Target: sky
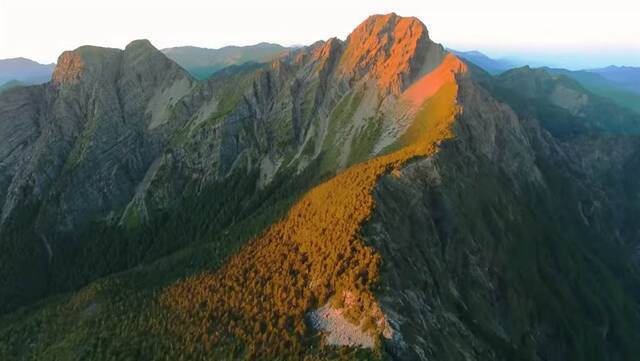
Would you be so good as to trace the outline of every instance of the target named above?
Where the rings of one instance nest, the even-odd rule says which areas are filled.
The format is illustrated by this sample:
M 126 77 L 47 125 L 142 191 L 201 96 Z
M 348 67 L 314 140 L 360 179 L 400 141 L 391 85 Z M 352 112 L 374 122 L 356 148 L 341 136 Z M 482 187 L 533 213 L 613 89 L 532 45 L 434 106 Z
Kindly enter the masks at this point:
M 134 39 L 147 38 L 158 48 L 186 45 L 216 48 L 228 45 L 248 45 L 265 41 L 288 45 L 304 45 L 335 36 L 343 39 L 370 14 L 394 12 L 403 16 L 416 16 L 427 25 L 431 38 L 447 47 L 459 50 L 478 50 L 497 58 L 526 59 L 534 64 L 580 68 L 614 65 L 640 65 L 640 0 L 538 0 L 534 1 L 476 0 L 324 0 L 311 2 L 300 0 L 228 0 L 224 1 L 202 0 L 0 0 L 0 58 L 25 57 L 44 63 L 55 62 L 60 53 L 85 44 L 121 48 Z

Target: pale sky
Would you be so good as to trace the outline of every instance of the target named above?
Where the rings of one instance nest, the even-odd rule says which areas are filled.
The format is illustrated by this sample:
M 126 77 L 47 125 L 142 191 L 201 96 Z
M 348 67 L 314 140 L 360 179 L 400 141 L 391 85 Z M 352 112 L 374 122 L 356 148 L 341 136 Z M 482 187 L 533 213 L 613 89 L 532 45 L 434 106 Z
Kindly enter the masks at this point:
M 323 0 L 310 2 L 302 0 L 227 0 L 223 1 L 173 0 L 0 0 L 0 59 L 21 56 L 47 63 L 55 62 L 61 52 L 86 44 L 122 48 L 133 39 L 147 38 L 158 48 L 187 45 L 215 48 L 227 45 L 247 45 L 265 41 L 284 45 L 305 44 L 335 36 L 344 39 L 354 27 L 371 14 L 395 12 L 403 16 L 416 16 L 426 24 L 433 40 L 451 48 L 463 50 L 480 50 L 493 57 L 535 56 L 542 62 L 568 63 L 569 67 L 615 65 L 640 65 L 640 0 L 540 0 L 523 2 L 500 0 Z

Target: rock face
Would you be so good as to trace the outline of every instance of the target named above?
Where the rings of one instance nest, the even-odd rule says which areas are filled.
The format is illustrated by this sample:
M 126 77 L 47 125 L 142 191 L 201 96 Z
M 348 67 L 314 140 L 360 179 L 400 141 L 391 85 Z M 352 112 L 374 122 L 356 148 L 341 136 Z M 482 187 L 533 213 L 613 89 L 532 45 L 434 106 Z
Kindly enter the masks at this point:
M 304 318 L 314 309 L 331 312 L 332 280 L 312 287 L 323 290 L 321 299 L 310 297 L 302 275 L 322 263 L 296 268 L 322 256 L 319 249 L 336 250 L 321 239 L 332 226 L 301 228 L 294 243 L 284 231 L 264 242 L 290 258 L 291 271 L 275 265 L 286 285 L 276 290 L 267 263 L 254 257 L 272 249 L 243 248 L 226 278 L 214 273 L 218 265 L 196 265 L 178 252 L 193 242 L 215 243 L 253 217 L 272 220 L 274 204 L 291 204 L 305 191 L 341 171 L 423 140 L 438 130 L 433 115 L 452 116 L 454 139 L 441 141 L 436 155 L 406 158 L 374 183 L 373 214 L 361 225 L 347 228 L 359 237 L 342 242 L 348 251 L 362 250 L 380 263 L 380 278 L 366 299 L 389 330 L 381 343 L 344 317 L 317 322 L 328 332 L 328 341 L 343 345 L 380 346 L 380 352 L 399 360 L 550 360 L 577 359 L 627 360 L 637 354 L 640 324 L 637 301 L 640 292 L 637 213 L 640 188 L 634 176 L 640 169 L 640 118 L 587 92 L 571 80 L 524 67 L 493 77 L 466 64 L 429 39 L 426 27 L 420 21 L 391 14 L 371 16 L 344 41 L 333 38 L 296 50 L 268 64 L 230 67 L 203 81 L 197 81 L 145 40 L 134 41 L 123 50 L 85 46 L 62 54 L 49 84 L 11 89 L 0 94 L 0 297 L 0 311 L 6 312 L 56 291 L 74 289 L 100 277 L 128 269 L 115 284 L 141 284 L 137 272 L 163 270 L 161 288 L 108 301 L 102 283 L 92 283 L 99 291 L 68 302 L 74 310 L 86 299 L 99 331 L 116 335 L 105 311 L 146 308 L 117 322 L 123 338 L 138 327 L 158 333 L 165 356 L 204 358 L 208 346 L 181 343 L 175 340 L 225 340 L 224 333 L 207 322 L 236 328 L 235 341 L 256 339 L 249 331 L 278 335 L 292 336 L 299 351 L 315 357 L 318 336 L 308 334 Z M 63 349 L 71 341 L 37 336 L 26 326 L 28 340 L 22 344 L 0 331 L 0 357 L 17 352 L 26 358 L 56 358 L 46 351 Z M 289 304 L 279 302 L 267 319 L 242 317 L 234 307 L 247 304 L 252 313 L 274 300 L 247 298 L 245 275 L 261 275 L 253 284 L 289 301 L 303 293 L 307 297 L 294 315 Z M 175 309 L 184 308 L 201 334 L 176 331 L 189 330 L 174 313 L 157 305 L 162 292 Z M 230 304 L 208 294 L 213 283 L 222 290 L 235 290 Z M 379 270 L 373 265 L 352 276 L 363 287 Z M 445 86 L 454 87 L 447 103 L 428 102 Z M 223 321 L 205 318 L 208 308 L 233 312 Z M 198 275 L 177 283 L 174 263 Z M 273 355 L 273 350 L 291 351 L 293 345 L 282 343 L 270 350 L 252 350 L 253 354 Z M 349 217 L 322 203 L 318 214 Z M 84 355 L 112 354 L 119 346 L 115 341 L 99 352 Z M 310 234 L 322 247 L 301 248 Z M 330 334 L 336 321 L 348 335 Z M 261 338 L 254 347 L 268 347 L 274 340 Z M 225 258 L 230 255 L 218 249 L 207 256 Z M 293 207 L 304 219 L 305 204 Z M 170 336 L 160 325 L 169 321 Z M 336 276 L 352 274 L 335 268 Z M 43 342 L 32 348 L 32 338 Z M 351 278 L 339 283 L 348 288 Z
M 366 75 L 375 79 L 380 88 L 398 93 L 420 76 L 426 73 L 429 67 L 433 68 L 440 62 L 445 53 L 444 49 L 440 46 L 431 42 L 425 25 L 415 18 L 403 18 L 393 14 L 369 17 L 353 31 L 347 40 L 347 45 L 340 63 L 340 72 L 349 79 L 358 79 Z
M 181 125 L 179 121 L 165 125 L 164 129 L 157 129 L 158 117 L 166 121 L 176 100 L 192 89 L 194 83 L 184 72 L 145 41 L 135 41 L 124 50 L 84 47 L 61 55 L 51 83 L 35 88 L 21 89 L 3 98 L 3 126 L 7 127 L 4 151 L 8 158 L 17 157 L 13 162 L 2 162 L 8 171 L 3 173 L 8 184 L 3 198 L 2 222 L 6 222 L 20 203 L 42 204 L 38 223 L 44 227 L 54 223 L 58 229 L 71 229 L 94 216 L 102 215 L 126 204 L 134 188 L 168 139 L 168 134 Z M 15 108 L 21 101 L 31 110 Z
M 182 125 L 183 119 L 171 119 L 171 109 L 180 97 L 190 91 L 194 84 L 190 77 L 146 41 L 135 41 L 123 50 L 84 47 L 62 54 L 51 82 L 40 86 L 15 89 L 5 93 L 0 101 L 1 151 L 0 200 L 2 207 L 0 232 L 16 233 L 18 229 L 28 228 L 33 237 L 50 239 L 50 243 L 41 241 L 41 247 L 53 250 L 54 259 L 68 251 L 69 242 L 55 234 L 70 234 L 97 218 L 109 216 L 111 212 L 126 206 L 154 159 L 158 157 L 173 132 Z M 29 267 L 30 256 L 24 254 L 25 259 L 13 260 L 22 267 Z

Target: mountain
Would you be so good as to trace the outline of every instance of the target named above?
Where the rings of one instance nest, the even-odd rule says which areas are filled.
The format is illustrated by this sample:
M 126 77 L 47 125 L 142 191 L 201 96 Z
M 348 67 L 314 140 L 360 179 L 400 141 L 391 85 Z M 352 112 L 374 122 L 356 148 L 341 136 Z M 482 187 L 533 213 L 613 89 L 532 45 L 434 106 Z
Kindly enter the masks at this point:
M 545 70 L 555 74 L 561 74 L 569 77 L 577 81 L 590 92 L 610 99 L 622 106 L 640 113 L 640 89 L 635 85 L 640 84 L 640 72 L 638 68 L 630 67 L 621 67 L 611 66 L 606 68 L 573 71 L 565 69 L 543 67 Z M 478 51 L 470 51 L 464 52 L 449 49 L 452 53 L 461 58 L 476 65 L 491 74 L 497 75 L 511 69 L 518 67 L 515 63 L 502 59 L 493 59 Z
M 199 82 L 146 40 L 134 41 L 123 50 L 85 46 L 62 54 L 49 84 L 15 88 L 0 94 L 0 261 L 0 358 L 14 360 L 206 359 L 323 360 L 630 360 L 640 352 L 638 205 L 639 186 L 634 176 L 640 169 L 640 115 L 592 93 L 572 79 L 540 69 L 518 68 L 494 76 L 464 61 L 430 39 L 428 29 L 418 19 L 389 14 L 369 16 L 344 41 L 334 38 L 293 50 L 269 63 L 235 65 Z
M 248 63 L 268 63 L 286 54 L 290 49 L 277 44 L 263 43 L 249 46 L 229 46 L 217 49 L 212 49 L 189 46 L 178 47 L 163 49 L 162 52 L 171 59 L 187 70 L 191 75 L 197 79 L 204 79 L 216 72 L 226 67 L 233 65 L 240 65 Z
M 572 71 L 564 69 L 548 69 L 544 68 L 550 72 L 567 76 L 575 80 L 592 93 L 608 98 L 622 106 L 640 113 L 640 94 L 631 90 L 628 86 L 621 82 L 608 79 L 597 73 L 588 70 L 578 71 Z
M 593 131 L 612 133 L 638 132 L 638 121 L 640 114 L 617 106 L 612 100 L 599 97 L 591 94 L 577 82 L 566 76 L 553 74 L 544 69 L 532 69 L 528 67 L 522 67 L 501 74 L 498 79 L 506 97 L 519 93 L 519 97 L 527 103 L 522 105 L 530 108 L 541 121 L 547 123 L 546 128 L 553 132 L 556 136 L 561 137 Z M 558 108 L 562 108 L 563 112 L 557 112 Z M 587 123 L 585 119 L 592 120 Z
M 478 51 L 458 51 L 449 49 L 452 53 L 461 58 L 478 66 L 491 74 L 498 74 L 505 71 L 516 67 L 516 65 L 506 60 L 502 59 L 493 59 Z
M 598 74 L 604 78 L 621 85 L 634 92 L 640 94 L 640 67 L 620 66 L 608 66 L 610 67 L 595 69 L 588 69 L 587 72 Z
M 34 84 L 38 84 L 46 82 L 50 80 L 55 64 L 40 64 L 34 61 L 24 58 L 13 58 L 11 59 L 0 59 L 0 85 L 1 85 L 10 81 L 19 81 L 23 83 Z

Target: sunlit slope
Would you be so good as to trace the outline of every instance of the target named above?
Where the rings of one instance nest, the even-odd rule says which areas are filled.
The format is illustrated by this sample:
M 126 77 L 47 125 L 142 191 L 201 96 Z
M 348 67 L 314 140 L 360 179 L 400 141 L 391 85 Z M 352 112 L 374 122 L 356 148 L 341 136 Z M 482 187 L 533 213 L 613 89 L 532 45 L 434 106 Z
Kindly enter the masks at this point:
M 381 334 L 381 317 L 372 290 L 378 280 L 381 258 L 376 252 L 362 242 L 358 235 L 361 226 L 370 216 L 374 207 L 372 191 L 380 176 L 416 157 L 426 157 L 436 152 L 438 143 L 452 137 L 451 125 L 461 108 L 456 104 L 457 86 L 453 72 L 463 72 L 467 68 L 454 57 L 441 65 L 449 68 L 437 78 L 443 80 L 437 90 L 418 107 L 414 122 L 393 152 L 350 167 L 333 178 L 308 192 L 289 212 L 286 216 L 254 241 L 249 243 L 222 268 L 215 273 L 203 273 L 184 280 L 167 289 L 161 301 L 172 310 L 176 319 L 169 322 L 176 334 L 185 338 L 185 343 L 206 349 L 228 342 L 241 341 L 252 355 L 268 356 L 300 354 L 314 335 L 305 322 L 305 315 L 347 291 L 356 297 L 345 312 L 351 320 L 365 320 L 369 332 Z M 417 92 L 410 97 L 417 99 Z

